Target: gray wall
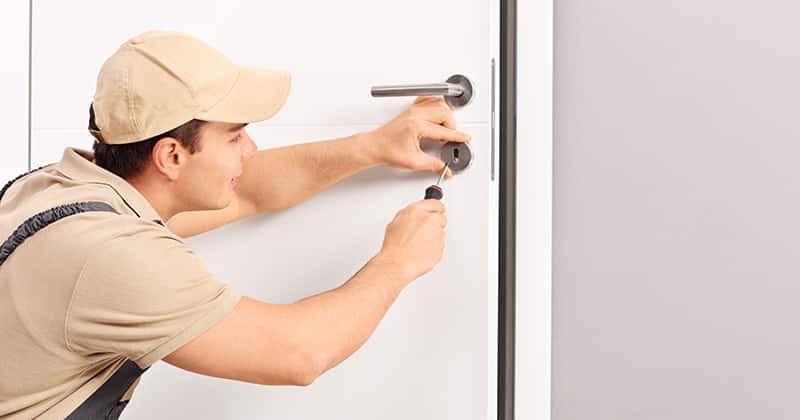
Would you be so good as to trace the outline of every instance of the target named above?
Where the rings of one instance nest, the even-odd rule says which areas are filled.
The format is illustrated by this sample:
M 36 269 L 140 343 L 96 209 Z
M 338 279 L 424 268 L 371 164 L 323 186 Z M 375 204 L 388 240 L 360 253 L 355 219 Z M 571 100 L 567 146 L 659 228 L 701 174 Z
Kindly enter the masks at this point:
M 607 0 L 562 0 L 555 3 L 553 379 L 553 419 L 579 419 L 799 419 L 800 345 L 796 326 L 800 317 L 800 180 L 798 174 L 800 128 L 797 115 L 800 108 L 800 3 L 788 1 L 679 0 L 675 1 Z

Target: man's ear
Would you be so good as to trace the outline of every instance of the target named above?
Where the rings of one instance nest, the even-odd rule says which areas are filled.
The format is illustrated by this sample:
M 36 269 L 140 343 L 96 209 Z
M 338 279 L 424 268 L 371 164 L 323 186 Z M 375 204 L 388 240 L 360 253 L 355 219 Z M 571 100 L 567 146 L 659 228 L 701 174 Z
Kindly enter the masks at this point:
M 177 139 L 170 137 L 164 137 L 154 144 L 151 156 L 155 170 L 163 174 L 169 179 L 173 181 L 177 180 L 182 166 L 186 163 L 188 156 L 188 152 L 180 143 Z

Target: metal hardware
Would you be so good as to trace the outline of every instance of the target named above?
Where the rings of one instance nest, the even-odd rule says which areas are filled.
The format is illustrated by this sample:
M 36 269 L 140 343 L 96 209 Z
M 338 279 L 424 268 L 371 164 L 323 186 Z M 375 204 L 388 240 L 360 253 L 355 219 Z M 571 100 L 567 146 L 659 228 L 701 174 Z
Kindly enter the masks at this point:
M 495 181 L 495 133 L 496 131 L 495 122 L 495 60 L 496 59 L 492 58 L 491 63 L 491 77 L 492 81 L 491 86 L 491 150 L 490 175 L 491 181 Z
M 452 108 L 457 108 L 465 106 L 471 101 L 473 94 L 472 85 L 468 78 L 462 75 L 457 74 L 448 78 L 445 83 L 422 84 L 394 85 L 375 86 L 371 88 L 371 96 L 376 97 L 417 96 L 427 95 L 443 96 L 447 104 Z
M 462 171 L 468 168 L 473 160 L 473 156 L 471 148 L 468 143 L 454 142 L 448 142 L 442 148 L 440 154 L 442 160 L 454 171 Z

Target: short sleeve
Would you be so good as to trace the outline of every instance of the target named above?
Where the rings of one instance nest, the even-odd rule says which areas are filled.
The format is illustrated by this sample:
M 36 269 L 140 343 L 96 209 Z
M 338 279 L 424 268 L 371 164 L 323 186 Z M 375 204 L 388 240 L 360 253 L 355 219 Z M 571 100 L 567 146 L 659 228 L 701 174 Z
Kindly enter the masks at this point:
M 158 226 L 142 223 L 124 234 L 112 238 L 90 254 L 76 283 L 65 324 L 67 345 L 72 351 L 84 354 L 109 353 L 122 355 L 134 361 L 142 368 L 148 367 L 203 333 L 225 317 L 238 302 L 241 296 L 228 286 L 218 281 L 208 270 L 204 263 L 182 242 Z

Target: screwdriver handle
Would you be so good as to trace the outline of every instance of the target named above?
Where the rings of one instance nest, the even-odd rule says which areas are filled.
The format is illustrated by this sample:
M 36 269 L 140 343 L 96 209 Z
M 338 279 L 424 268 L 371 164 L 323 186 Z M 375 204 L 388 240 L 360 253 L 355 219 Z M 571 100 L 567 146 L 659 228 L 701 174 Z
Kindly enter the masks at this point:
M 435 185 L 430 185 L 425 191 L 425 199 L 432 199 L 441 200 L 443 196 L 443 191 L 439 186 Z

